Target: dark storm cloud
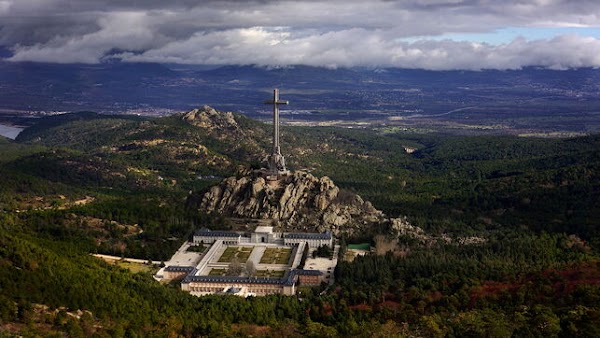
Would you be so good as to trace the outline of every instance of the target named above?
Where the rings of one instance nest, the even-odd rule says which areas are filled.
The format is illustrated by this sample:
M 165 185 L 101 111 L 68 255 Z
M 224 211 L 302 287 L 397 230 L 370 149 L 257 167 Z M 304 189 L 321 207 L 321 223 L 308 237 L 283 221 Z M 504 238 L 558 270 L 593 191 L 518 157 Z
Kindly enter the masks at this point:
M 441 69 L 517 68 L 532 65 L 560 68 L 587 66 L 600 66 L 597 38 L 574 35 L 565 35 L 535 40 L 517 39 L 509 43 L 491 44 L 445 39 L 448 34 L 487 33 L 507 27 L 559 27 L 600 26 L 600 5 L 593 1 L 525 0 L 491 1 L 485 0 L 326 1 L 244 1 L 74 0 L 0 0 L 0 44 L 12 50 L 14 61 L 77 62 L 100 63 L 106 55 L 116 50 L 127 51 L 115 56 L 127 61 L 146 61 L 215 64 L 256 64 L 275 65 L 302 64 L 332 66 L 390 66 Z

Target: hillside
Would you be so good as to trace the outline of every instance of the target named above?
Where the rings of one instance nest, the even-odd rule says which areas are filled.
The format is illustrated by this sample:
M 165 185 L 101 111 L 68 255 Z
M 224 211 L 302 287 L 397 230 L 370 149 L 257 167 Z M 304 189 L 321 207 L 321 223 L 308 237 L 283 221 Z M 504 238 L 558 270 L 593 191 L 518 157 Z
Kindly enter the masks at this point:
M 600 137 L 596 135 L 567 139 L 545 139 L 490 136 L 462 137 L 437 134 L 421 135 L 384 130 L 282 127 L 282 149 L 292 170 L 304 170 L 316 189 L 334 187 L 322 177 L 328 175 L 340 194 L 349 197 L 359 196 L 388 217 L 407 215 L 407 222 L 421 228 L 421 238 L 393 225 L 374 223 L 341 239 L 341 244 L 370 242 L 382 255 L 369 255 L 342 262 L 335 271 L 336 283 L 332 288 L 304 289 L 301 298 L 277 296 L 244 300 L 234 297 L 191 297 L 168 285 L 158 285 L 147 272 L 135 273 L 106 264 L 88 255 L 95 252 L 165 261 L 196 228 L 228 229 L 235 225 L 219 214 L 237 201 L 201 210 L 202 196 L 223 188 L 223 178 L 257 169 L 268 145 L 270 127 L 234 113 L 224 113 L 205 107 L 163 118 L 107 116 L 90 113 L 47 117 L 14 140 L 0 141 L 0 335 L 141 336 L 363 336 L 382 331 L 386 336 L 597 336 L 600 332 L 599 233 L 600 206 Z M 301 218 L 305 213 L 290 211 L 290 217 Z M 237 185 L 244 175 L 232 177 Z M 409 154 L 404 147 L 416 149 Z M 320 199 L 308 198 L 310 204 Z
M 248 161 L 250 156 L 256 153 L 256 149 L 247 150 L 244 145 L 239 146 L 232 142 L 228 143 L 218 139 L 216 134 L 210 132 L 210 126 L 197 127 L 185 121 L 183 114 L 161 119 L 136 118 L 79 113 L 41 119 L 37 125 L 24 131 L 16 140 L 30 144 L 42 144 L 47 146 L 74 149 L 96 157 L 128 165 L 128 172 L 137 172 L 156 179 L 159 173 L 171 179 L 182 179 L 188 181 L 196 175 L 220 174 L 234 171 L 239 161 Z M 235 149 L 228 147 L 233 144 Z M 250 154 L 244 156 L 245 151 Z
M 569 139 L 546 139 L 480 136 L 476 137 L 459 137 L 436 135 L 417 135 L 331 128 L 282 128 L 282 149 L 292 169 L 307 171 L 318 177 L 327 175 L 341 188 L 355 192 L 391 217 L 409 215 L 413 223 L 428 230 L 441 231 L 523 226 L 538 229 L 550 226 L 565 231 L 590 232 L 598 215 L 598 148 L 600 141 L 598 136 Z M 210 107 L 187 113 L 156 119 L 107 117 L 102 115 L 69 121 L 64 117 L 51 118 L 17 138 L 20 143 L 75 149 L 84 154 L 78 155 L 69 151 L 46 156 L 42 164 L 36 159 L 22 159 L 23 164 L 47 176 L 61 167 L 77 165 L 83 175 L 93 174 L 97 179 L 94 185 L 114 186 L 116 180 L 134 187 L 167 187 L 174 191 L 202 190 L 239 170 L 239 166 L 257 168 L 269 147 L 269 127 L 236 114 L 229 115 L 222 121 L 207 119 L 203 121 L 200 115 L 209 113 L 214 118 L 220 116 Z M 87 173 L 77 156 L 92 157 L 94 162 L 107 167 L 102 175 L 96 168 Z M 404 151 L 406 146 L 415 148 L 416 152 L 409 154 Z M 52 170 L 39 170 L 50 165 L 60 167 Z M 235 125 L 223 124 L 227 119 Z M 69 181 L 77 177 L 64 177 Z M 192 113 L 199 118 L 191 118 Z

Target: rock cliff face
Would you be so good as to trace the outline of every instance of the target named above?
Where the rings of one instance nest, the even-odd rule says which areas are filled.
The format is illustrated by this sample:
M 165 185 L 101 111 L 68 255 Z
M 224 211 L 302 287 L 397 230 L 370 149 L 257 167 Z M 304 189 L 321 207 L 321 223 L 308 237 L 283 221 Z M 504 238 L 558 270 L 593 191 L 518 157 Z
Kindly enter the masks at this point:
M 384 220 L 383 214 L 372 206 L 370 202 L 365 202 L 360 196 L 340 189 L 327 177 L 318 178 L 308 173 L 299 171 L 284 177 L 277 181 L 267 181 L 258 170 L 240 178 L 230 177 L 225 179 L 218 185 L 213 187 L 203 196 L 200 207 L 204 211 L 215 212 L 231 217 L 257 219 L 269 219 L 278 220 L 287 231 L 318 231 L 331 230 L 335 232 L 353 232 L 362 230 Z

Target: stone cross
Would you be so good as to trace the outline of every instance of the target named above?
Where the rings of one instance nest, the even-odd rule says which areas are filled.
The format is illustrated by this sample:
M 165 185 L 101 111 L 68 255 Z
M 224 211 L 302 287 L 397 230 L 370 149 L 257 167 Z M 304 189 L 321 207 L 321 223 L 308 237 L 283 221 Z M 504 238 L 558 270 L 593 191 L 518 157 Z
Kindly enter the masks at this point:
M 279 105 L 285 105 L 289 104 L 289 101 L 279 99 L 279 90 L 274 88 L 273 96 L 272 100 L 265 101 L 265 104 L 273 104 L 273 147 L 271 155 L 268 158 L 268 162 L 271 175 L 276 175 L 276 176 L 287 173 L 287 170 L 285 164 L 285 160 L 280 150 L 279 139 Z

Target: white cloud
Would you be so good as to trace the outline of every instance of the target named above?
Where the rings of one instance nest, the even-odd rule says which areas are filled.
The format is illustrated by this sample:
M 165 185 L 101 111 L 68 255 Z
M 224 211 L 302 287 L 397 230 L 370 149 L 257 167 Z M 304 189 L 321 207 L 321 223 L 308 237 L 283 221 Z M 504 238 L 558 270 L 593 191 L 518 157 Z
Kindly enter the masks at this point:
M 181 63 L 282 65 L 301 64 L 335 67 L 342 66 L 389 66 L 434 69 L 476 69 L 487 68 L 510 69 L 533 65 L 557 68 L 598 66 L 598 38 L 567 34 L 544 39 L 516 39 L 509 43 L 497 44 L 449 40 L 442 37 L 500 32 L 506 27 L 566 27 L 600 27 L 600 4 L 594 1 L 542 0 L 510 0 L 499 2 L 480 0 L 446 0 L 360 1 L 356 0 L 252 1 L 202 1 L 180 0 L 167 2 L 155 0 L 138 1 L 110 0 L 0 0 L 0 43 L 13 51 L 12 61 L 82 62 L 95 63 L 117 50 L 126 51 L 116 56 L 128 61 L 177 62 Z
M 361 29 L 355 29 L 304 36 L 297 36 L 287 31 L 272 31 L 259 27 L 255 27 L 200 34 L 196 34 L 187 40 L 174 42 L 139 54 L 126 53 L 120 56 L 126 61 L 169 62 L 199 64 L 236 64 L 289 65 L 300 64 L 333 67 L 356 66 L 381 66 L 443 70 L 448 69 L 517 69 L 528 66 L 540 66 L 558 69 L 581 67 L 600 67 L 600 39 L 570 35 L 561 36 L 548 40 L 537 40 L 529 41 L 519 37 L 508 44 L 494 45 L 464 41 L 442 40 L 421 40 L 410 43 L 381 38 L 379 33 Z

